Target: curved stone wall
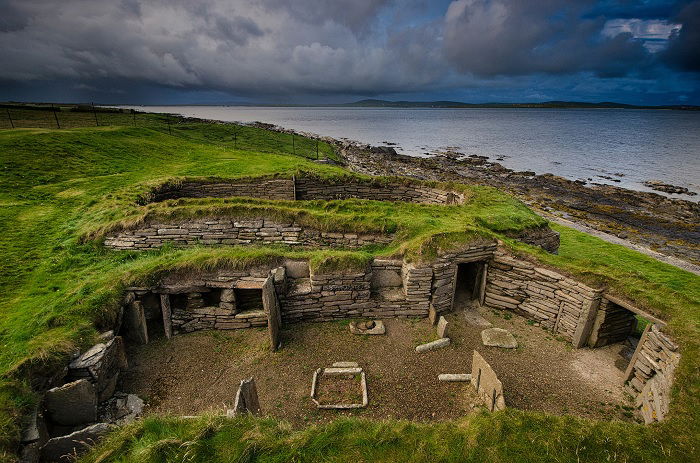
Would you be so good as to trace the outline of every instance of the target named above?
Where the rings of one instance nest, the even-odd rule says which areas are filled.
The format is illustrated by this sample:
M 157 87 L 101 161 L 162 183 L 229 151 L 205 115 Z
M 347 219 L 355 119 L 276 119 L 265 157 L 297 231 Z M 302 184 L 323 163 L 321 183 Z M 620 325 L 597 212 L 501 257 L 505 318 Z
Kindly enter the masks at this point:
M 461 193 L 428 187 L 417 182 L 402 183 L 398 182 L 381 183 L 377 181 L 358 179 L 336 180 L 325 180 L 313 178 L 276 179 L 260 178 L 235 181 L 186 181 L 179 183 L 165 184 L 155 189 L 141 200 L 143 204 L 181 198 L 225 197 L 242 196 L 262 199 L 281 200 L 332 200 L 353 198 L 370 200 L 407 202 L 442 205 L 459 204 L 465 200 Z
M 393 241 L 393 234 L 361 234 L 349 232 L 325 232 L 309 228 L 293 222 L 282 222 L 264 219 L 249 220 L 238 220 L 230 218 L 195 218 L 177 223 L 168 223 L 164 222 L 143 224 L 135 228 L 124 230 L 110 234 L 105 238 L 104 245 L 109 248 L 121 250 L 141 250 L 161 247 L 165 242 L 183 246 L 196 244 L 213 245 L 227 245 L 266 244 L 276 243 L 297 246 L 356 248 L 371 244 L 385 244 Z

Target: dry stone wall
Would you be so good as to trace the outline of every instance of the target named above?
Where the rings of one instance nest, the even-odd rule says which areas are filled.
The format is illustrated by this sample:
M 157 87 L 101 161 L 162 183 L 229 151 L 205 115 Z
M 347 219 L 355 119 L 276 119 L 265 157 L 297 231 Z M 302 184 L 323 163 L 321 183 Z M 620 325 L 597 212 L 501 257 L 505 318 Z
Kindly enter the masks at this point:
M 601 298 L 601 291 L 594 289 L 547 269 L 538 267 L 531 263 L 511 257 L 502 253 L 498 253 L 489 267 L 485 296 L 486 304 L 495 308 L 511 310 L 538 322 L 544 327 L 561 336 L 572 341 L 575 347 L 582 347 L 588 340 L 588 335 Z
M 361 179 L 330 180 L 308 177 L 309 178 L 277 179 L 262 178 L 253 180 L 249 179 L 240 181 L 186 181 L 179 183 L 169 183 L 156 188 L 143 198 L 142 204 L 180 198 L 227 197 L 241 196 L 264 199 L 281 200 L 332 200 L 353 198 L 384 201 L 395 201 L 445 205 L 464 203 L 463 194 L 452 191 L 429 187 L 418 182 L 383 182 Z
M 357 317 L 386 318 L 395 317 L 424 317 L 428 315 L 432 272 L 430 268 L 416 268 L 410 267 L 402 271 L 403 284 L 399 287 L 387 287 L 383 290 L 372 289 L 373 271 L 395 271 L 393 263 L 378 263 L 372 265 L 367 271 L 353 274 L 311 274 L 309 279 L 290 279 L 290 291 L 281 297 L 283 321 L 290 322 L 305 320 L 310 321 L 327 321 L 338 319 Z M 387 288 L 395 288 L 387 292 Z
M 163 185 L 155 189 L 145 199 L 143 203 L 158 202 L 170 199 L 187 198 L 222 197 L 231 197 L 240 196 L 274 200 L 295 200 L 294 179 L 267 179 L 261 178 L 253 181 L 231 182 L 213 182 L 191 181 Z
M 119 250 L 141 250 L 161 247 L 166 243 L 183 246 L 196 244 L 211 245 L 241 245 L 262 243 L 267 244 L 276 243 L 297 246 L 320 246 L 350 248 L 356 248 L 371 244 L 385 244 L 393 241 L 393 234 L 381 235 L 377 234 L 342 232 L 325 232 L 305 227 L 295 222 L 283 222 L 265 219 L 249 220 L 230 218 L 194 218 L 178 223 L 170 223 L 162 222 L 145 224 L 132 229 L 123 230 L 108 235 L 103 243 L 106 247 Z
M 668 413 L 670 403 L 674 372 L 680 360 L 680 355 L 678 346 L 669 336 L 662 332 L 661 327 L 656 324 L 649 324 L 640 340 L 626 373 L 627 383 L 627 391 L 635 397 L 635 402 L 646 424 L 663 420 Z
M 398 201 L 440 205 L 455 204 L 460 204 L 464 202 L 464 197 L 460 193 L 433 188 L 418 184 L 405 184 L 397 182 L 382 183 L 358 180 L 352 181 L 330 181 L 311 178 L 298 178 L 295 185 L 296 191 L 296 200 L 333 200 L 354 198 L 383 201 Z

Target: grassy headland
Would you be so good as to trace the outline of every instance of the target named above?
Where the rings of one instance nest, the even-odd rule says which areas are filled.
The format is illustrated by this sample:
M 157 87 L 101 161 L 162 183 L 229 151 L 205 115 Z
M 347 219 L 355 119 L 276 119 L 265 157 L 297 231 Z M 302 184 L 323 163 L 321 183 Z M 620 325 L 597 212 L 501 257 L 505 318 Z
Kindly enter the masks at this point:
M 500 237 L 517 251 L 589 281 L 605 285 L 670 321 L 671 334 L 681 343 L 683 356 L 676 383 L 671 413 L 667 422 L 649 427 L 613 422 L 599 422 L 510 410 L 504 413 L 471 416 L 457 422 L 422 424 L 346 420 L 297 432 L 271 420 L 224 420 L 209 417 L 186 421 L 168 417 L 153 417 L 121 430 L 88 457 L 87 461 L 171 461 L 191 457 L 196 461 L 352 461 L 450 461 L 576 461 L 657 461 L 664 458 L 681 461 L 698 451 L 696 439 L 700 434 L 700 278 L 626 249 L 559 226 L 563 243 L 557 257 L 505 238 L 505 234 L 542 224 L 542 220 L 513 198 L 487 187 L 460 186 L 468 200 L 463 206 L 440 206 L 355 200 L 279 202 L 241 199 L 182 199 L 139 206 L 137 199 L 153 186 L 176 178 L 243 177 L 274 174 L 288 176 L 305 172 L 324 177 L 348 176 L 347 171 L 292 155 L 277 134 L 256 128 L 193 122 L 178 124 L 173 136 L 161 127 L 131 127 L 121 126 L 66 129 L 20 129 L 0 131 L 0 246 L 2 250 L 0 289 L 0 450 L 9 458 L 18 434 L 17 419 L 33 399 L 26 380 L 28 372 L 62 363 L 75 347 L 86 347 L 94 341 L 96 332 L 113 320 L 124 286 L 156 280 L 164 272 L 181 268 L 237 267 L 275 261 L 291 254 L 309 258 L 316 268 L 364 265 L 372 256 L 406 252 L 415 259 L 470 236 Z M 196 247 L 181 249 L 169 247 L 147 252 L 115 252 L 104 249 L 97 238 L 108 229 L 152 217 L 161 218 L 223 213 L 254 214 L 260 213 L 302 217 L 319 227 L 396 232 L 394 243 L 353 251 L 297 250 L 281 247 Z M 246 130 L 249 145 L 233 147 L 231 133 Z M 322 143 L 320 151 L 332 157 L 332 147 Z

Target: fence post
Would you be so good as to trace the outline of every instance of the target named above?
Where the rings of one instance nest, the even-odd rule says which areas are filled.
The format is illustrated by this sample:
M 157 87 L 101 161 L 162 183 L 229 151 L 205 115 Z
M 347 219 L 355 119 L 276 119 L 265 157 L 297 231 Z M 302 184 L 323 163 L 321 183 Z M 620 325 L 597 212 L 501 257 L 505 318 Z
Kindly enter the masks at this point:
M 296 154 L 295 147 L 295 135 L 296 134 L 292 133 L 292 140 L 293 150 L 293 154 Z
M 319 158 L 319 142 L 317 138 L 316 140 L 316 160 L 320 159 Z
M 94 116 L 96 124 L 96 126 L 99 126 L 99 124 L 95 108 L 94 103 L 95 102 L 91 103 L 92 107 L 92 109 Z
M 237 130 L 238 129 L 234 130 L 233 140 L 234 142 L 234 149 L 237 149 Z
M 133 125 L 135 128 L 136 124 L 136 120 L 135 118 L 136 114 L 136 111 L 133 109 L 131 110 L 132 112 Z
M 60 129 L 60 126 L 56 111 L 54 104 L 51 104 L 51 106 L 56 123 L 58 129 Z
M 11 128 L 14 129 L 15 127 L 12 119 L 10 113 L 9 108 L 6 108 L 7 115 L 11 125 Z
M 169 135 L 172 135 L 171 129 L 170 118 L 168 114 L 166 121 L 167 119 L 168 131 L 169 131 Z

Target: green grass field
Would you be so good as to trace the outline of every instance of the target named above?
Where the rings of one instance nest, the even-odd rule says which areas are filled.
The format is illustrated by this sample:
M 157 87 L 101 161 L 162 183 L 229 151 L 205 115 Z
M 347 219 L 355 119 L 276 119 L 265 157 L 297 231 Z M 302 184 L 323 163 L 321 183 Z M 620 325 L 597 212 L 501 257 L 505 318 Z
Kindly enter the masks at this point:
M 137 126 L 115 119 L 112 126 L 65 129 L 42 128 L 0 130 L 0 250 L 0 452 L 10 461 L 18 434 L 17 420 L 34 399 L 27 384 L 27 373 L 62 364 L 74 348 L 90 346 L 100 328 L 112 322 L 124 286 L 156 280 L 162 273 L 178 268 L 209 268 L 222 265 L 235 267 L 275 261 L 292 254 L 308 258 L 316 269 L 362 266 L 373 256 L 402 252 L 414 259 L 429 258 L 438 249 L 481 236 L 502 238 L 513 249 L 589 282 L 606 286 L 669 321 L 671 333 L 683 347 L 670 418 L 664 423 L 649 427 L 617 422 L 597 422 L 518 411 L 471 416 L 459 422 L 424 424 L 347 420 L 299 431 L 269 420 L 225 420 L 209 417 L 185 421 L 169 417 L 153 417 L 119 431 L 85 459 L 89 461 L 658 461 L 687 461 L 698 454 L 697 444 L 700 433 L 700 332 L 700 278 L 629 250 L 563 227 L 554 227 L 563 234 L 558 257 L 505 238 L 509 234 L 544 222 L 515 199 L 487 187 L 460 186 L 469 200 L 462 206 L 439 206 L 354 200 L 280 202 L 240 199 L 191 199 L 138 206 L 138 197 L 164 181 L 187 177 L 240 177 L 277 174 L 287 176 L 304 172 L 328 178 L 351 175 L 338 167 L 318 164 L 292 152 L 283 135 L 255 128 L 177 120 L 169 131 L 160 124 Z M 192 216 L 220 212 L 254 215 L 263 211 L 266 215 L 297 216 L 320 228 L 391 231 L 398 237 L 393 244 L 354 251 L 314 251 L 272 247 L 196 247 L 181 249 L 169 247 L 147 252 L 111 252 L 101 247 L 98 238 L 108 229 L 152 217 Z M 331 146 L 321 143 L 322 157 L 334 157 Z M 238 130 L 236 149 L 231 137 Z M 163 116 L 139 115 L 145 119 Z

